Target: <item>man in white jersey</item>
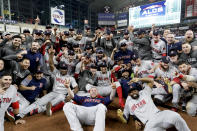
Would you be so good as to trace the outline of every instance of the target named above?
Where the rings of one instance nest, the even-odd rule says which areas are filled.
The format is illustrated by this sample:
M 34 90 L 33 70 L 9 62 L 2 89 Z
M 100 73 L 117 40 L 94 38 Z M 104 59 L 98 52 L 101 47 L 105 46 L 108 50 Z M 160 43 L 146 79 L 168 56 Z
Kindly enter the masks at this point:
M 153 79 L 149 78 L 135 78 L 134 77 L 133 82 L 137 82 L 139 81 L 144 82 L 144 86 L 143 84 L 144 89 L 140 90 L 142 87 L 139 83 L 138 86 L 131 87 L 129 91 L 129 95 L 127 98 L 124 110 L 124 112 L 123 113 L 120 109 L 116 112 L 118 116 L 122 122 L 127 123 L 127 121 L 129 117 L 129 115 L 135 116 L 135 124 L 137 129 L 140 129 L 142 126 L 142 122 L 145 126 L 144 131 L 165 131 L 165 130 L 174 126 L 178 131 L 190 131 L 190 130 L 187 125 L 183 118 L 177 113 L 172 111 L 167 110 L 161 111 L 155 106 L 151 97 L 151 91 L 152 91 L 150 87 L 153 87 L 154 82 Z
M 15 86 L 11 85 L 12 81 L 12 76 L 9 74 L 5 74 L 0 77 L 0 131 L 4 131 L 4 119 L 5 113 L 10 105 L 12 104 L 12 106 L 14 110 L 15 124 L 24 124 L 25 122 L 24 120 L 20 120 L 20 117 L 18 116 L 19 110 L 19 106 L 17 94 L 17 90 Z
M 166 54 L 166 46 L 165 42 L 161 40 L 158 32 L 154 31 L 153 34 L 153 39 L 151 41 L 152 54 L 152 58 L 153 58 L 155 62 L 156 60 L 156 62 L 161 60 L 162 56 L 165 56 Z

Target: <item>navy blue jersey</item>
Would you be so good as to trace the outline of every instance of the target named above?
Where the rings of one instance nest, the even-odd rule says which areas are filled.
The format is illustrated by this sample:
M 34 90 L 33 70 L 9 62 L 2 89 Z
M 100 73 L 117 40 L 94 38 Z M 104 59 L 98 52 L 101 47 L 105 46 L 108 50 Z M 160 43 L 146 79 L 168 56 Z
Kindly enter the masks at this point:
M 123 60 L 124 64 L 130 63 L 130 62 L 132 59 L 132 57 L 134 53 L 131 51 L 127 49 L 126 51 L 119 50 L 119 51 L 115 53 L 114 58 L 116 61 L 118 58 Z
M 46 83 L 46 79 L 44 78 L 43 78 L 40 80 L 38 80 L 34 78 L 31 80 L 30 80 L 27 78 L 23 80 L 21 84 L 28 87 L 34 86 L 37 87 L 35 90 L 30 90 L 20 91 L 21 94 L 31 103 L 32 103 L 36 100 L 34 99 L 37 98 L 42 92 L 45 88 Z
M 84 96 L 82 96 L 74 95 L 74 99 L 73 100 L 79 104 L 83 106 L 89 107 L 94 106 L 95 106 L 101 103 L 105 105 L 107 105 L 111 103 L 110 97 L 108 96 L 109 97 L 99 98 L 92 98 Z
M 35 73 L 35 72 L 38 68 L 38 66 L 40 66 L 42 62 L 41 63 L 42 56 L 40 52 L 34 53 L 30 51 L 32 50 L 29 50 L 25 56 L 24 54 L 24 58 L 28 58 L 30 61 L 30 65 L 29 70 L 31 73 Z
M 120 80 L 120 82 L 122 89 L 123 97 L 126 99 L 128 95 L 128 92 L 130 88 L 130 84 L 129 86 L 128 83 L 131 79 L 132 78 L 127 79 L 123 78 Z

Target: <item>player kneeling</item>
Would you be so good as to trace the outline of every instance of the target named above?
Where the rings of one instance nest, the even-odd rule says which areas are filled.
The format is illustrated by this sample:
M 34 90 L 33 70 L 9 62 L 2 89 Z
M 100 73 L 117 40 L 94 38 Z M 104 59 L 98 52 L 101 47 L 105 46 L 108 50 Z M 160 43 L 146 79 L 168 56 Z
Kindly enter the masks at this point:
M 160 111 L 155 105 L 151 97 L 151 88 L 149 88 L 153 86 L 153 80 L 150 78 L 135 78 L 131 81 L 135 82 L 139 81 L 144 82 L 144 89 L 142 90 L 141 91 L 142 87 L 140 84 L 132 84 L 133 86 L 129 91 L 129 95 L 127 98 L 124 110 L 124 112 L 123 112 L 119 109 L 118 108 L 117 114 L 120 119 L 123 123 L 127 123 L 127 121 L 129 117 L 129 115 L 132 115 L 135 121 L 136 129 L 138 129 L 142 128 L 142 122 L 145 126 L 145 127 L 144 131 L 165 131 L 165 130 L 174 126 L 179 131 L 190 131 L 190 130 L 187 125 L 183 118 L 177 113 L 169 110 Z
M 116 92 L 116 84 L 114 83 L 112 83 L 112 90 L 110 96 L 103 98 L 98 98 L 98 93 L 97 88 L 94 87 L 90 89 L 90 97 L 82 96 L 78 96 L 73 93 L 70 88 L 70 83 L 68 80 L 65 84 L 65 87 L 68 88 L 68 94 L 76 103 L 81 105 L 77 105 L 69 102 L 65 104 L 63 110 L 65 114 L 70 125 L 71 130 L 74 131 L 83 131 L 81 124 L 90 125 L 95 125 L 94 127 L 94 131 L 105 131 L 105 118 L 107 109 L 105 105 L 106 105 L 110 104 L 114 97 Z

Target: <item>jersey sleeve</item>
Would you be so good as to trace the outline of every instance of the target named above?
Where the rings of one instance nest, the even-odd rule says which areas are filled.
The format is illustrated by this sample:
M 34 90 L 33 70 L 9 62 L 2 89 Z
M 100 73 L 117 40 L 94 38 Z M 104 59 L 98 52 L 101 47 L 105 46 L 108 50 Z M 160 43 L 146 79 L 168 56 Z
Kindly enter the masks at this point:
M 129 119 L 129 115 L 135 115 L 132 112 L 130 112 L 130 109 L 129 109 L 129 100 L 131 98 L 127 97 L 127 99 L 126 99 L 125 107 L 123 113 L 127 120 Z M 130 114 L 131 113 L 131 114 Z
M 109 97 L 102 98 L 102 103 L 105 105 L 109 105 L 111 103 L 110 96 L 107 96 Z
M 76 74 L 79 74 L 80 73 L 81 63 L 80 61 L 76 66 L 75 71 Z
M 151 97 L 152 90 L 150 86 L 147 85 L 149 84 L 144 83 L 143 86 L 144 84 L 144 89 L 142 91 L 145 95 Z
M 25 86 L 26 86 L 30 83 L 31 79 L 30 76 L 28 76 L 20 83 Z
M 77 81 L 72 77 L 70 77 L 70 81 L 73 88 L 77 87 L 79 85 L 75 82 Z
M 74 96 L 73 100 L 79 104 L 82 104 L 86 97 L 85 96 L 81 96 L 75 95 Z

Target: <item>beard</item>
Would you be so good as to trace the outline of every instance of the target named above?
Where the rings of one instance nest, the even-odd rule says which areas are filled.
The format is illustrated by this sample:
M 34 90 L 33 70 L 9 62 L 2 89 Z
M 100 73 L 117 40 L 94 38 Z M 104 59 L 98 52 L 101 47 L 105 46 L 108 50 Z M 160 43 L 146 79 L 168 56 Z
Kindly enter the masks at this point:
M 139 94 L 135 94 L 130 96 L 134 99 L 138 99 L 139 98 Z

